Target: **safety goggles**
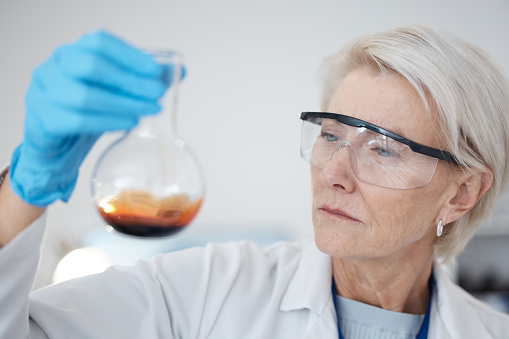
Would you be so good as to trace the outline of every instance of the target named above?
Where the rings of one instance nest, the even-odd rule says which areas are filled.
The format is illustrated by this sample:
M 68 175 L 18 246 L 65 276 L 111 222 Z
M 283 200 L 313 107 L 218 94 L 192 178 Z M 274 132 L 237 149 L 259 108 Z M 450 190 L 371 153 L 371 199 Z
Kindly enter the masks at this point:
M 423 187 L 431 181 L 439 159 L 458 164 L 453 155 L 445 151 L 419 144 L 368 122 L 341 114 L 320 112 L 304 112 L 300 115 L 303 122 L 301 140 L 301 157 L 315 167 L 324 169 L 340 150 L 346 146 L 350 149 L 350 160 L 356 176 L 359 180 L 366 183 L 388 188 L 409 189 Z

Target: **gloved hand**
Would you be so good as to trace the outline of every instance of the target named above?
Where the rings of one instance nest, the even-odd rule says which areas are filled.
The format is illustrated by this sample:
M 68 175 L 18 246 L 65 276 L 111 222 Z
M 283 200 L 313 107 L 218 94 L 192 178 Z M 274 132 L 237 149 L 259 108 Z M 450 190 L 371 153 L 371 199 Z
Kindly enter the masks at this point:
M 74 44 L 62 46 L 55 51 L 50 58 L 33 72 L 31 83 L 25 98 L 26 112 L 23 141 L 13 153 L 10 171 L 10 184 L 14 192 L 27 203 L 37 206 L 46 206 L 59 199 L 65 202 L 69 199 L 76 183 L 80 166 L 95 142 L 104 132 L 109 131 L 129 129 L 135 126 L 141 116 L 157 113 L 161 109 L 157 101 L 164 93 L 168 85 L 160 79 L 165 69 L 149 56 L 105 32 L 98 32 L 84 36 Z

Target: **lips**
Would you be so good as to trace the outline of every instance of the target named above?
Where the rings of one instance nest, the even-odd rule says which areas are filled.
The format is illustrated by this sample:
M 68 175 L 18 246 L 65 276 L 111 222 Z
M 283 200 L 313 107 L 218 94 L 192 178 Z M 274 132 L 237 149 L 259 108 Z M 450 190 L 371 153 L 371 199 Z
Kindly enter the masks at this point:
M 335 208 L 325 205 L 322 206 L 318 208 L 321 212 L 322 212 L 332 217 L 343 220 L 350 221 L 361 222 L 350 214 L 343 210 L 339 208 Z

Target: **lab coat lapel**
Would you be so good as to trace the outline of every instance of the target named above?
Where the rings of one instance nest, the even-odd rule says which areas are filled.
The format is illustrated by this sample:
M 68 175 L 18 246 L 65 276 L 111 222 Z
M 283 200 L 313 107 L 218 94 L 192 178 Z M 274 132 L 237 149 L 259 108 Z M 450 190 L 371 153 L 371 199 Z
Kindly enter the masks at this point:
M 338 329 L 337 322 L 336 313 L 332 299 L 330 297 L 330 302 L 327 307 L 318 319 L 318 320 L 309 330 L 304 336 L 305 339 L 314 339 L 318 338 L 323 339 L 338 339 Z
M 330 256 L 319 251 L 314 243 L 303 250 L 298 264 L 283 296 L 280 305 L 280 310 L 285 311 L 289 311 L 307 308 L 320 315 L 326 308 L 331 295 L 332 271 Z
M 429 338 L 478 338 L 489 339 L 494 337 L 486 329 L 485 325 L 473 308 L 467 301 L 468 295 L 457 286 L 453 284 L 438 264 L 434 264 L 434 275 L 436 282 L 436 291 L 432 305 L 432 317 L 431 317 Z

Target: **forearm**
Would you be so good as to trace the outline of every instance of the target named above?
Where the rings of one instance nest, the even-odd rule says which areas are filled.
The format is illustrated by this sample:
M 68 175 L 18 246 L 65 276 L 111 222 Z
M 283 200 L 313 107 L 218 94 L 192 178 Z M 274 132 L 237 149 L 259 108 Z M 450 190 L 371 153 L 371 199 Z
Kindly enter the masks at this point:
M 34 280 L 38 265 L 41 244 L 45 227 L 45 220 L 44 214 L 29 227 L 26 227 L 0 250 L 0 338 L 27 338 L 29 329 L 29 293 Z M 37 325 L 33 324 L 34 331 L 37 331 Z M 33 335 L 32 338 L 45 337 Z M 28 213 L 22 210 L 18 213 Z
M 26 203 L 22 200 L 11 190 L 9 180 L 8 174 L 0 187 L 0 246 L 4 246 L 22 231 L 42 215 L 45 209 L 33 206 Z

